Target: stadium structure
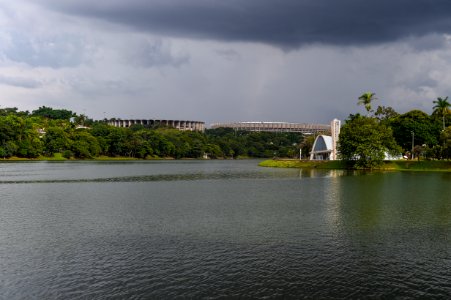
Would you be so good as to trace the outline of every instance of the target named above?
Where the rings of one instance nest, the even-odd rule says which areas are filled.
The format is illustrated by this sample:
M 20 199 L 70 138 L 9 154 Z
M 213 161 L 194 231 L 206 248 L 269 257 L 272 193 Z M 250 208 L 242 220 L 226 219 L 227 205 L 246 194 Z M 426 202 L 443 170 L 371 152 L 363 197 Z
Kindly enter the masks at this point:
M 232 122 L 230 123 L 215 123 L 211 125 L 211 129 L 222 128 L 232 128 L 236 130 L 251 131 L 276 132 L 297 132 L 305 134 L 312 134 L 330 132 L 332 126 L 324 124 L 295 123 L 281 122 Z
M 147 127 L 160 126 L 168 126 L 183 131 L 199 131 L 203 132 L 205 129 L 205 122 L 198 121 L 178 120 L 151 119 L 128 119 L 124 120 L 120 119 L 113 119 L 107 122 L 109 125 L 117 127 L 130 127 L 134 125 L 142 125 Z

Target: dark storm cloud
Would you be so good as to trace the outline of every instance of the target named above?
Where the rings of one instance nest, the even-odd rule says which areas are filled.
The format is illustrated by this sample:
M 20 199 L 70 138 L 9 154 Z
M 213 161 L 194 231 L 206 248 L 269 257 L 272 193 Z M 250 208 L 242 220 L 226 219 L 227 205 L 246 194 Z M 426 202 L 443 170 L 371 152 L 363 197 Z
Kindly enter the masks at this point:
M 153 41 L 145 41 L 147 40 L 140 41 L 127 45 L 127 49 L 123 51 L 126 62 L 135 66 L 148 68 L 162 66 L 167 66 L 178 67 L 188 62 L 189 61 L 189 57 L 185 55 L 175 55 L 170 52 L 170 46 L 164 44 L 160 39 L 157 39 Z
M 54 68 L 73 67 L 80 65 L 83 59 L 83 45 L 80 40 L 69 36 L 60 36 L 49 38 L 40 38 L 34 37 L 26 33 L 12 32 L 10 36 L 11 45 L 2 50 L 0 50 L 6 58 L 14 62 L 25 63 L 33 67 L 50 67 Z
M 57 0 L 39 0 L 48 7 L 70 14 L 81 15 L 127 25 L 142 30 L 173 36 L 231 41 L 251 41 L 277 45 L 290 48 L 310 43 L 320 43 L 338 45 L 357 45 L 391 41 L 406 37 L 423 36 L 432 33 L 451 33 L 451 0 L 380 0 L 376 1 L 354 0 L 179 0 L 112 0 L 108 1 L 76 0 L 61 1 Z

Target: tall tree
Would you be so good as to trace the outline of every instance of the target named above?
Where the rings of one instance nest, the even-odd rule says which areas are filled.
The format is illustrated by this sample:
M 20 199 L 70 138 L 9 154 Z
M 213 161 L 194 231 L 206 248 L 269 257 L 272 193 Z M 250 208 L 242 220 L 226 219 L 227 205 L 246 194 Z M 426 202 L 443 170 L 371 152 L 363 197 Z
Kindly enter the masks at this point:
M 448 126 L 446 129 L 441 132 L 441 140 L 443 143 L 443 153 L 444 158 L 450 159 L 451 157 L 451 126 Z
M 374 114 L 377 119 L 382 122 L 388 122 L 393 119 L 400 115 L 391 107 L 379 106 L 378 106 Z
M 421 145 L 425 144 L 430 147 L 438 143 L 440 134 L 441 126 L 438 120 L 419 110 L 413 110 L 400 115 L 395 118 L 390 120 L 389 124 L 393 131 L 393 134 L 397 142 L 405 151 L 409 151 L 412 147 L 412 132 L 414 135 L 414 145 Z
M 57 126 L 47 127 L 45 134 L 42 139 L 45 146 L 44 149 L 47 155 L 52 155 L 58 152 L 62 152 L 69 149 L 71 144 L 69 128 L 65 128 Z
M 401 150 L 394 139 L 391 128 L 381 123 L 375 118 L 358 115 L 350 115 L 340 132 L 338 150 L 341 158 L 359 168 L 370 169 L 381 165 L 387 153 L 395 156 L 400 154 Z
M 375 93 L 369 92 L 367 92 L 363 94 L 357 99 L 359 99 L 358 104 L 360 105 L 364 105 L 364 106 L 367 111 L 367 114 L 368 116 L 371 111 L 371 102 L 377 99 L 375 96 Z
M 32 111 L 32 115 L 35 116 L 41 116 L 47 118 L 56 120 L 58 119 L 65 120 L 69 120 L 70 118 L 76 116 L 74 115 L 76 114 L 69 110 L 63 109 L 54 109 L 50 107 L 49 107 L 44 106 L 40 107 L 36 110 Z
M 438 97 L 436 101 L 435 99 L 433 102 L 435 105 L 433 106 L 434 112 L 435 113 L 439 114 L 442 118 L 443 130 L 445 130 L 445 118 L 448 113 L 451 106 L 451 105 L 448 101 L 448 96 L 444 98 Z

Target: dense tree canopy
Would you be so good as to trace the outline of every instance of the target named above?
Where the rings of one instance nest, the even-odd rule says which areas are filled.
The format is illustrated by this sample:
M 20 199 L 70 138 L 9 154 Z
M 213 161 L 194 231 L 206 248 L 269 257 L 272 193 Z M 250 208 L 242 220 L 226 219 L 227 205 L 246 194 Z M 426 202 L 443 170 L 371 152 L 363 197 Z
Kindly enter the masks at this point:
M 434 111 L 431 115 L 419 110 L 412 110 L 403 114 L 397 113 L 392 107 L 377 106 L 374 116 L 370 116 L 371 108 L 370 104 L 374 93 L 366 93 L 359 97 L 359 104 L 364 104 L 368 113 L 366 117 L 358 115 L 351 115 L 342 128 L 339 140 L 339 151 L 342 158 L 361 167 L 370 168 L 380 163 L 384 152 L 402 153 L 408 157 L 435 159 L 451 158 L 451 152 L 448 147 L 448 131 L 444 127 L 447 122 L 449 104 L 447 98 L 438 98 L 434 102 Z
M 376 118 L 382 122 L 388 122 L 400 115 L 391 107 L 379 106 L 378 106 L 374 114 Z
M 212 145 L 218 145 L 224 155 L 230 157 L 244 156 L 255 157 L 295 157 L 299 151 L 300 144 L 303 140 L 302 134 L 298 133 L 291 133 L 285 132 L 281 133 L 259 132 L 235 131 L 234 129 L 226 128 L 221 128 L 217 129 L 206 130 L 206 136 Z
M 77 116 L 73 112 L 68 110 L 62 109 L 54 109 L 49 107 L 43 106 L 41 107 L 40 107 L 36 110 L 32 111 L 32 115 L 35 116 L 39 116 L 51 119 L 69 120 L 71 118 Z
M 398 144 L 406 151 L 412 147 L 412 134 L 414 137 L 414 145 L 423 145 L 432 146 L 438 144 L 441 130 L 441 124 L 434 118 L 419 110 L 413 110 L 396 117 L 391 120 L 390 125 L 393 129 L 395 139 Z
M 358 114 L 349 116 L 340 132 L 338 150 L 342 159 L 352 163 L 357 167 L 364 168 L 373 168 L 381 165 L 387 153 L 394 155 L 398 155 L 401 151 L 394 138 L 391 129 L 374 118 L 362 116 Z

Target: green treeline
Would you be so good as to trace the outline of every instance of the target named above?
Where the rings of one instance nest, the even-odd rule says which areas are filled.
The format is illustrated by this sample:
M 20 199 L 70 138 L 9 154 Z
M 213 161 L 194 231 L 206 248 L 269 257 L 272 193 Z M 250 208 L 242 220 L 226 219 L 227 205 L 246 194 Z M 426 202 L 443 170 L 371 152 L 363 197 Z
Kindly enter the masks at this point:
M 351 114 L 345 122 L 340 131 L 338 149 L 340 158 L 356 168 L 372 168 L 381 166 L 388 153 L 394 157 L 398 157 L 402 154 L 405 158 L 425 159 L 430 160 L 451 159 L 451 123 L 450 104 L 447 97 L 434 100 L 433 112 L 431 115 L 419 110 L 412 110 L 404 114 L 400 114 L 390 107 L 378 106 L 376 110 L 372 110 L 372 102 L 376 99 L 374 93 L 368 92 L 360 96 L 358 104 L 364 105 L 367 112 L 366 116 L 358 114 Z
M 135 125 L 129 128 L 119 128 L 107 125 L 106 120 L 94 121 L 83 114 L 79 115 L 69 110 L 52 108 L 43 106 L 31 112 L 10 108 L 0 109 L 0 158 L 18 157 L 25 158 L 52 157 L 58 152 L 65 158 L 89 159 L 101 156 L 114 157 L 126 157 L 143 159 L 164 158 L 234 158 L 242 157 L 259 158 L 277 157 L 286 158 L 297 158 L 301 148 L 303 157 L 307 157 L 313 146 L 314 136 L 304 136 L 299 133 L 275 133 L 238 131 L 226 128 L 208 129 L 204 132 L 180 131 L 170 127 L 145 127 L 141 125 Z M 385 152 L 392 154 L 431 160 L 440 159 L 451 159 L 451 115 L 447 98 L 434 100 L 434 112 L 430 115 L 419 110 L 412 110 L 401 115 L 389 107 L 378 106 L 376 110 L 370 109 L 375 93 L 366 93 L 359 98 L 359 103 L 364 104 L 368 115 L 351 114 L 343 125 L 339 140 L 340 158 L 357 164 L 357 167 L 371 168 L 381 163 Z
M 295 156 L 303 139 L 302 134 L 294 133 L 277 133 L 236 131 L 232 129 L 212 129 L 201 132 L 181 131 L 168 127 L 159 127 L 147 128 L 141 125 L 135 125 L 129 128 L 119 128 L 107 125 L 105 121 L 94 121 L 83 115 L 78 115 L 70 111 L 62 109 L 54 109 L 44 106 L 32 112 L 21 112 L 14 108 L 8 108 L 0 109 L 0 157 L 4 158 L 17 157 L 30 158 L 51 157 L 56 153 L 60 153 L 66 158 L 88 159 L 101 156 L 118 157 L 127 157 L 144 159 L 149 158 L 202 158 L 206 155 L 210 158 L 265 157 L 291 157 Z

